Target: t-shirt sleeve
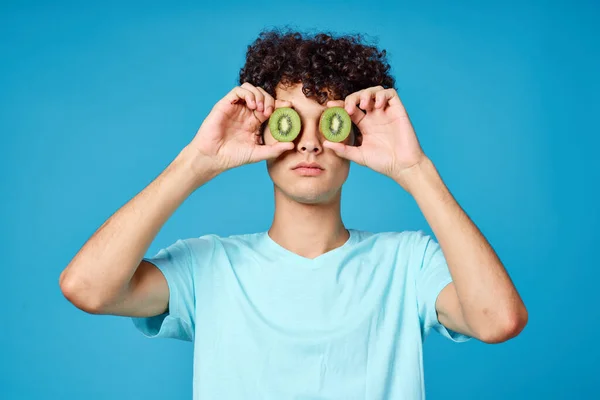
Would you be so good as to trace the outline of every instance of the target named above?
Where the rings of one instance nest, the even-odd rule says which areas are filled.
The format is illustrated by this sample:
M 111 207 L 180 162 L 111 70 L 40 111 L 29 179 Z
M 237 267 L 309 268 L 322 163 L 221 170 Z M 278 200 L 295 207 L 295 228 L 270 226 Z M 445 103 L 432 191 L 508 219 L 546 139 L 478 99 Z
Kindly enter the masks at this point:
M 442 289 L 452 282 L 452 278 L 447 263 L 440 246 L 433 238 L 420 231 L 417 234 L 416 248 L 417 250 L 415 255 L 418 266 L 416 273 L 416 283 L 418 310 L 422 328 L 425 336 L 429 333 L 432 328 L 438 332 L 443 336 L 456 342 L 463 342 L 469 340 L 469 336 L 454 331 L 449 329 L 439 322 L 436 306 L 436 301 Z
M 180 239 L 166 248 L 160 249 L 157 254 L 152 257 L 143 258 L 157 267 L 166 279 L 169 289 L 169 301 L 168 310 L 162 314 L 150 317 L 132 317 L 133 325 L 146 336 L 152 338 L 172 338 L 187 341 L 193 341 L 195 320 L 195 286 L 192 254 L 185 240 Z

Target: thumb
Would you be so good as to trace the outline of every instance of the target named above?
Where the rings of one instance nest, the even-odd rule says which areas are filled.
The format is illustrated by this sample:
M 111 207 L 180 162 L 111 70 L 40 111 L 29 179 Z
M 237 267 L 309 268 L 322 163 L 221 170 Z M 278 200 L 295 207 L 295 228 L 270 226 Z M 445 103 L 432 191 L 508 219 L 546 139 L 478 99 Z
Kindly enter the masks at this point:
M 324 141 L 323 146 L 332 150 L 340 157 L 347 159 L 354 162 L 358 164 L 364 165 L 362 154 L 359 148 L 355 146 L 346 145 L 342 143 L 333 142 L 329 141 Z
M 269 145 L 266 144 L 262 145 L 255 145 L 254 149 L 252 153 L 251 162 L 258 162 L 263 160 L 276 158 L 286 151 L 292 150 L 295 145 L 293 142 L 279 142 Z

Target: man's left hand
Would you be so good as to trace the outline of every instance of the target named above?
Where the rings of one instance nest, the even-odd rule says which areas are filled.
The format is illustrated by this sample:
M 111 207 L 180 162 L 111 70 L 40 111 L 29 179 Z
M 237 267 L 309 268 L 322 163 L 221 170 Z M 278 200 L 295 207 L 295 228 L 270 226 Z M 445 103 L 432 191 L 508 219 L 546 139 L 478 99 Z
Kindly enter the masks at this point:
M 345 108 L 354 123 L 360 130 L 362 134 L 362 143 L 358 146 L 348 145 L 325 141 L 324 146 L 334 151 L 337 155 L 381 173 L 398 181 L 402 181 L 404 176 L 412 169 L 426 159 L 408 115 L 395 89 L 385 89 L 381 86 L 377 86 L 358 91 L 349 95 L 344 100 L 328 101 L 327 107 L 340 106 Z

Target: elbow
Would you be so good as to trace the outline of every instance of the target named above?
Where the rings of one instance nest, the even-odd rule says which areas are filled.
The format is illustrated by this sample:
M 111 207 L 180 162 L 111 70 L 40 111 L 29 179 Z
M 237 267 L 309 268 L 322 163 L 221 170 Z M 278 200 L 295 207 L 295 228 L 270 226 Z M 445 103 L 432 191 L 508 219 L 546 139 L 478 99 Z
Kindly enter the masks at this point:
M 64 270 L 59 277 L 59 287 L 64 297 L 77 308 L 89 314 L 105 314 L 105 303 L 100 296 L 94 294 L 94 293 L 85 282 L 79 279 L 69 277 L 68 278 Z
M 503 317 L 498 317 L 490 323 L 486 329 L 482 330 L 478 336 L 481 341 L 490 344 L 497 344 L 505 342 L 518 336 L 523 330 L 527 324 L 528 320 L 528 313 L 525 307 L 522 305 L 518 309 L 512 310 L 509 312 L 505 312 Z

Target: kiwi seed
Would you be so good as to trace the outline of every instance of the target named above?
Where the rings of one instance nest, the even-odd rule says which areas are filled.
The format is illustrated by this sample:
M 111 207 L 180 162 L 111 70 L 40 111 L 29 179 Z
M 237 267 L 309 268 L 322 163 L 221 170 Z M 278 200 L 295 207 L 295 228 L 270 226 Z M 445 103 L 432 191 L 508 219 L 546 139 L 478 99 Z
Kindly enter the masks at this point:
M 272 114 L 269 119 L 269 128 L 272 136 L 275 139 L 282 142 L 291 142 L 298 136 L 301 126 L 301 121 L 297 112 L 293 109 L 289 107 L 283 107 L 281 108 L 277 108 Z
M 344 140 L 348 137 L 351 130 L 351 118 L 344 108 L 339 106 L 335 107 L 331 107 L 324 111 L 321 117 L 319 125 L 321 131 L 327 140 L 333 142 L 340 142 Z

